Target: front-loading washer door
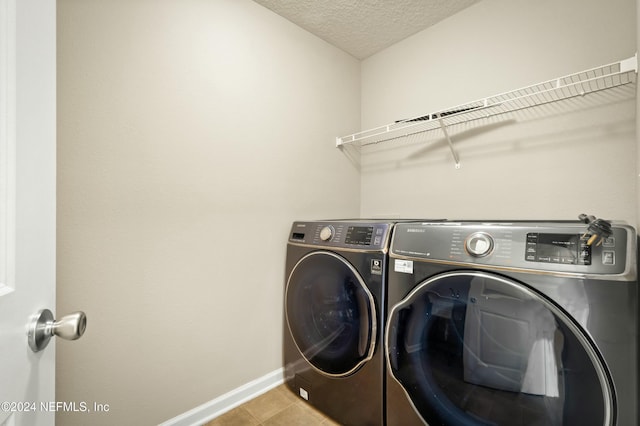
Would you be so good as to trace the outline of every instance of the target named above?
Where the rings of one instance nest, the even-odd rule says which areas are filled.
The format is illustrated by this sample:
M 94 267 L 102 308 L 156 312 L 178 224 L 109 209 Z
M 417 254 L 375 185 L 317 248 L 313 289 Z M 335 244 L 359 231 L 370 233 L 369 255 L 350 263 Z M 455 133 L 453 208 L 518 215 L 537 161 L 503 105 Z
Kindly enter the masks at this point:
M 346 259 L 332 252 L 318 251 L 307 254 L 296 264 L 288 278 L 285 295 L 285 314 L 289 330 L 298 349 L 304 358 L 316 369 L 324 375 L 338 377 L 350 375 L 372 358 L 375 348 L 375 338 L 377 326 L 375 303 L 373 296 L 356 270 Z
M 389 372 L 401 386 L 419 416 L 426 424 L 463 425 L 593 425 L 614 425 L 615 397 L 608 371 L 588 334 L 560 308 L 544 296 L 516 281 L 494 274 L 471 271 L 441 273 L 424 281 L 390 310 L 386 333 L 386 349 Z

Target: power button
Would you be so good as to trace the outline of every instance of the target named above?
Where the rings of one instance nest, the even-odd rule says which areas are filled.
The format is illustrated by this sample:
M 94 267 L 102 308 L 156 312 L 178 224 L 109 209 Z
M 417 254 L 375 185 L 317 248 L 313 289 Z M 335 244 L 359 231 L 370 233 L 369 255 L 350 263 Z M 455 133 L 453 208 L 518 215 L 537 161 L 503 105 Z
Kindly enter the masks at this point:
M 602 263 L 605 265 L 615 265 L 615 252 L 613 251 L 606 251 L 606 250 L 602 252 Z

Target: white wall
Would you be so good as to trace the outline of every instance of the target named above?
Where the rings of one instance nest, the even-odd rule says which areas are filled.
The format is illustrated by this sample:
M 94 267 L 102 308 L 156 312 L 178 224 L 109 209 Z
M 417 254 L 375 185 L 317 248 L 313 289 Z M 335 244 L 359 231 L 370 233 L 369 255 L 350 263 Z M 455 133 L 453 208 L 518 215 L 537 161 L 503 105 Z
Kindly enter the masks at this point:
M 430 143 L 404 142 L 366 147 L 362 150 L 361 211 L 362 216 L 378 216 L 473 219 L 575 219 L 581 211 L 610 219 L 623 219 L 635 225 L 636 207 L 636 171 L 635 100 L 629 96 L 625 99 L 587 96 L 566 108 L 550 107 L 471 125 L 451 128 L 450 132 L 461 158 L 461 170 L 456 170 L 447 146 L 438 131 L 431 135 Z M 362 66 L 362 125 L 365 129 L 432 112 L 633 56 L 636 51 L 636 6 L 634 0 L 614 0 L 604 3 L 598 0 L 531 1 L 523 0 L 484 0 L 458 14 L 363 61 Z
M 353 164 L 334 146 L 335 137 L 360 126 L 359 62 L 249 0 L 121 0 L 58 0 L 58 313 L 81 309 L 89 315 L 86 335 L 77 342 L 58 342 L 57 400 L 109 403 L 110 414 L 58 413 L 58 423 L 66 425 L 158 424 L 281 367 L 282 293 L 286 236 L 293 219 L 357 216 L 359 209 L 359 176 Z

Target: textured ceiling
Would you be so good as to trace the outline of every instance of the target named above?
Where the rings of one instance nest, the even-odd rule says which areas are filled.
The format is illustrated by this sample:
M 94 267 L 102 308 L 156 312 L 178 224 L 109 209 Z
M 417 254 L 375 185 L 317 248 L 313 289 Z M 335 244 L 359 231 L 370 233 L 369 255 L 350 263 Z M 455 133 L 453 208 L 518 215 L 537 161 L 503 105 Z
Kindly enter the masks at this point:
M 253 0 L 256 2 L 359 59 L 363 59 L 446 18 L 479 1 L 480 0 Z

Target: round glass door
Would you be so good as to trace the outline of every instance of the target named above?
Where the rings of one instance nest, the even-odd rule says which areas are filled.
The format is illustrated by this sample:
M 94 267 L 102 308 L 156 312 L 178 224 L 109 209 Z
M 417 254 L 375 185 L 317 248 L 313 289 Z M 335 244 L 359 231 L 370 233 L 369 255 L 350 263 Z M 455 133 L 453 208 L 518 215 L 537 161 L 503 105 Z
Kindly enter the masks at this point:
M 285 312 L 287 324 L 296 345 L 301 354 L 315 369 L 328 376 L 345 376 L 353 373 L 373 356 L 377 324 L 374 299 L 361 277 L 349 262 L 334 253 L 321 251 L 308 254 L 297 263 L 288 278 L 285 295 Z
M 421 283 L 390 311 L 386 333 L 386 348 L 390 373 L 402 387 L 417 412 L 426 423 L 467 426 L 484 425 L 613 425 L 614 397 L 609 375 L 595 347 L 584 331 L 559 308 L 543 296 L 520 283 L 494 274 L 475 272 L 452 272 L 435 276 Z

